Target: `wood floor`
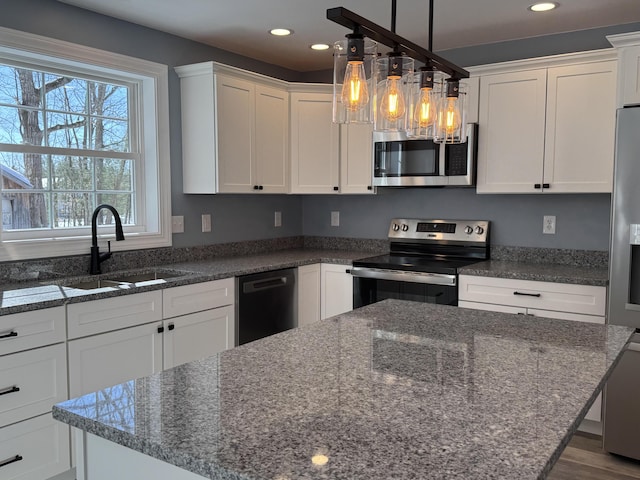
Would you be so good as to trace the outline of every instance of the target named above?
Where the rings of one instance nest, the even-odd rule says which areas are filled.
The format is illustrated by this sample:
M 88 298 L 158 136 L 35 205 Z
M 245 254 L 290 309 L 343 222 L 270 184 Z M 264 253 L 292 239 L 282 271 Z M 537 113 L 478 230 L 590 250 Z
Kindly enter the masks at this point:
M 635 480 L 640 479 L 640 462 L 609 454 L 601 449 L 601 437 L 593 435 L 579 433 L 575 435 L 548 477 L 549 480 Z

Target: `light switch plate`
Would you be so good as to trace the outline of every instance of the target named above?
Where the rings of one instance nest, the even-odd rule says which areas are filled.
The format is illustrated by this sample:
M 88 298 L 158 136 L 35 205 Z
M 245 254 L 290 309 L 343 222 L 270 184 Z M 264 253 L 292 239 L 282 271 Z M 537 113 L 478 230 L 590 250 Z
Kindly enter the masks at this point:
M 172 233 L 184 233 L 184 217 L 182 216 L 172 216 Z
M 340 225 L 340 212 L 338 211 L 332 211 L 331 214 L 331 226 L 332 226 L 336 227 Z
M 202 232 L 211 232 L 212 225 L 211 224 L 211 215 L 209 214 L 202 214 L 201 218 L 202 228 Z
M 280 211 L 275 211 L 274 218 L 274 226 L 277 227 L 281 227 L 282 225 L 282 215 Z

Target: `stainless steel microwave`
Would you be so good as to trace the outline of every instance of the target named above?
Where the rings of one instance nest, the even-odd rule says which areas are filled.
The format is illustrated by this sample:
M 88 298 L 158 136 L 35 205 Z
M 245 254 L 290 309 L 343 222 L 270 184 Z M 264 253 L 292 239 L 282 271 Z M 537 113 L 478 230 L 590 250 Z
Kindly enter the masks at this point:
M 430 140 L 410 138 L 399 132 L 374 132 L 373 137 L 374 146 L 373 151 L 373 185 L 384 187 L 431 186 L 474 186 L 476 179 L 477 132 L 478 125 L 474 123 L 467 126 L 467 142 L 458 144 L 437 144 Z

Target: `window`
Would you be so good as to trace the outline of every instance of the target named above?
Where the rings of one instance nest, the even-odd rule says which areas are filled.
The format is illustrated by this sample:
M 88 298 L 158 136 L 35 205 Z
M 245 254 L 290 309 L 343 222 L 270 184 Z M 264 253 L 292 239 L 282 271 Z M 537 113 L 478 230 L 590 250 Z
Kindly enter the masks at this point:
M 126 242 L 119 242 L 120 250 L 171 245 L 169 191 L 167 66 L 5 29 L 0 29 L 0 192 L 2 199 L 2 226 L 0 232 L 0 260 L 88 253 L 92 215 L 97 206 L 105 203 L 114 206 L 120 214 L 125 231 Z M 113 218 L 109 210 L 101 210 L 97 222 L 101 236 L 113 235 Z

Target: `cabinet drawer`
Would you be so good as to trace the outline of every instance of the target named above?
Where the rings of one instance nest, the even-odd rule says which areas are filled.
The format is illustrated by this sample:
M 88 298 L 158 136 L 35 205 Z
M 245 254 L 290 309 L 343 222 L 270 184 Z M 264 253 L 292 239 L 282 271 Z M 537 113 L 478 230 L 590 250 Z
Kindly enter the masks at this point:
M 138 325 L 162 319 L 162 291 L 154 291 L 130 295 L 67 305 L 67 326 L 69 339 L 77 338 Z
M 459 280 L 459 300 L 503 305 L 601 316 L 605 315 L 606 287 L 543 282 L 460 275 Z
M 65 323 L 65 311 L 63 306 L 9 315 L 0 317 L 0 355 L 2 355 L 65 341 L 66 336 Z
M 182 286 L 165 289 L 163 292 L 163 318 L 169 318 L 228 305 L 234 304 L 234 294 L 235 278 L 225 279 Z
M 5 427 L 0 429 L 0 464 L 11 460 L 15 461 L 0 467 L 0 477 L 4 480 L 42 480 L 70 469 L 69 438 L 69 426 L 52 419 L 51 414 L 47 414 Z
M 51 346 L 27 351 L 4 357 L 0 365 L 0 426 L 6 425 L 49 412 L 53 404 L 66 400 L 67 396 L 67 382 L 66 353 L 64 343 Z

